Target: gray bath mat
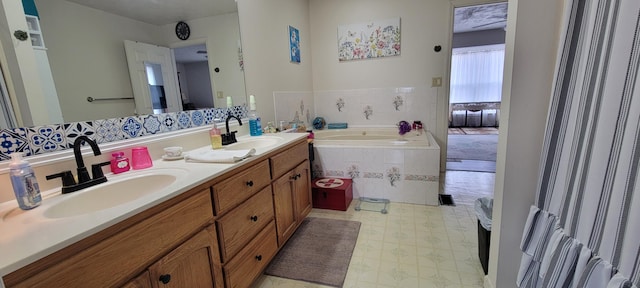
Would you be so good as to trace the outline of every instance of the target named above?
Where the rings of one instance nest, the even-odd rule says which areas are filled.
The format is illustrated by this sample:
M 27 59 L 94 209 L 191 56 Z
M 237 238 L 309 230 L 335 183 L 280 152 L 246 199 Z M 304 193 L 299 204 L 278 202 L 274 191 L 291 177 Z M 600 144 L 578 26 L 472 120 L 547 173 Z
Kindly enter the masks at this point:
M 280 251 L 266 269 L 265 274 L 337 287 L 342 287 L 358 235 L 361 223 L 353 221 L 308 217 Z

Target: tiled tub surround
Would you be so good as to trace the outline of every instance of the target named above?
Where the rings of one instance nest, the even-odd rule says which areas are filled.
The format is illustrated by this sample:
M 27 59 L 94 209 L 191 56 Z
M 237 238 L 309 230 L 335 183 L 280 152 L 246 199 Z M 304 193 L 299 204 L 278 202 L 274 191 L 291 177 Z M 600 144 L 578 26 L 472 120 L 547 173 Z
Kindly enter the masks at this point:
M 406 143 L 397 141 L 399 137 L 396 128 L 353 128 L 334 130 L 316 130 L 314 144 L 315 159 L 312 165 L 314 176 L 352 178 L 354 198 L 360 197 L 383 198 L 391 201 L 427 205 L 438 205 L 440 149 L 430 132 L 425 131 L 419 136 L 415 130 L 406 134 Z
M 436 114 L 438 90 L 427 86 L 412 87 L 370 88 L 365 89 L 337 90 L 314 91 L 313 96 L 316 116 L 324 118 L 327 123 L 348 123 L 349 127 L 354 126 L 384 126 L 404 120 L 410 123 L 416 120 L 422 121 L 426 130 L 436 131 Z M 279 103 L 276 97 L 276 105 Z
M 151 115 L 144 115 L 79 122 L 7 129 L 0 129 L 0 161 L 10 160 L 10 154 L 14 152 L 23 152 L 25 156 L 37 155 L 50 152 L 54 152 L 72 148 L 75 138 L 84 135 L 95 140 L 100 144 L 162 133 L 207 125 L 211 125 L 215 120 L 224 119 L 229 112 L 241 118 L 246 118 L 248 108 L 244 105 L 227 108 L 212 108 Z

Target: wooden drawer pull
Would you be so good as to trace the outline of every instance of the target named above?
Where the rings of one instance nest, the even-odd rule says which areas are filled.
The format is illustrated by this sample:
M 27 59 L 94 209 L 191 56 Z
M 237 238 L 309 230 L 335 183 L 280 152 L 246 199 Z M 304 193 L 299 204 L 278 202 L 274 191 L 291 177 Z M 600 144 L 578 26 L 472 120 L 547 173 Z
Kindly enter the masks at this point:
M 169 283 L 171 279 L 171 275 L 169 274 L 164 274 L 159 277 L 159 281 L 163 283 L 163 284 L 167 284 Z
M 250 180 L 246 182 L 246 184 L 248 187 L 252 187 L 254 184 L 252 180 Z
M 255 259 L 258 261 L 261 261 L 262 259 L 262 255 L 258 255 L 256 257 L 255 255 Z
M 259 216 L 255 215 L 250 217 L 251 221 L 256 222 L 258 221 L 258 217 Z

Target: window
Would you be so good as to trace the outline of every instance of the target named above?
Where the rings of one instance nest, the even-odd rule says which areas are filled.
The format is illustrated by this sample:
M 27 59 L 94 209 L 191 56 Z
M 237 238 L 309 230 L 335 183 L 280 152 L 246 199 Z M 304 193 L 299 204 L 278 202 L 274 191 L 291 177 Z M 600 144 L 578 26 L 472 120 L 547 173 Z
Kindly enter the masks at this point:
M 450 103 L 496 102 L 501 100 L 503 74 L 504 60 L 504 44 L 492 45 L 458 48 L 454 48 L 452 52 L 451 74 L 450 95 Z

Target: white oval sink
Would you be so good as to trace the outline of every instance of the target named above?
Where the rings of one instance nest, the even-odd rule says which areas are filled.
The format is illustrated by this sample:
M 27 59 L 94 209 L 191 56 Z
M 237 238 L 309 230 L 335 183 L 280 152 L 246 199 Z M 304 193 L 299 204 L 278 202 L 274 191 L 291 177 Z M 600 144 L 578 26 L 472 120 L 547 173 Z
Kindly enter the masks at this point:
M 182 176 L 186 176 L 186 171 L 174 169 L 167 170 L 151 171 L 134 175 L 124 178 L 120 178 L 114 177 L 115 179 L 102 184 L 87 188 L 83 190 L 58 196 L 56 197 L 64 197 L 59 202 L 50 207 L 44 212 L 44 216 L 51 218 L 61 218 L 81 215 L 115 207 L 137 199 L 141 197 L 164 189 Z
M 261 137 L 237 140 L 239 142 L 224 147 L 225 150 L 231 150 L 254 149 L 265 148 L 277 145 L 283 138 L 279 137 L 267 136 Z

